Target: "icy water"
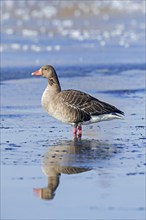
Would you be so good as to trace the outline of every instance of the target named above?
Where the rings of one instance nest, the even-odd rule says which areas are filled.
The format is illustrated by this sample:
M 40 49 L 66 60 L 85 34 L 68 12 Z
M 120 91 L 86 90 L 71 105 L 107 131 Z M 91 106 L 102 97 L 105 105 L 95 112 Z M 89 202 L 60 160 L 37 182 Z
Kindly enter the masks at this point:
M 146 144 L 145 131 L 145 102 L 144 98 L 145 90 L 144 80 L 145 80 L 144 70 L 139 69 L 135 70 L 123 71 L 117 73 L 113 67 L 112 74 L 103 73 L 104 69 L 101 69 L 101 75 L 94 66 L 91 72 L 85 76 L 65 77 L 60 78 L 61 83 L 63 88 L 77 88 L 87 92 L 96 97 L 115 105 L 125 112 L 125 120 L 117 120 L 109 122 L 105 122 L 83 127 L 83 136 L 81 140 L 74 140 L 72 136 L 72 127 L 61 123 L 47 115 L 42 108 L 40 104 L 41 94 L 47 82 L 43 79 L 37 78 L 3 81 L 1 86 L 2 92 L 1 101 L 2 105 L 1 110 L 2 125 L 1 130 L 1 211 L 2 219 L 133 219 L 145 219 L 145 148 Z M 80 73 L 84 72 L 84 68 L 80 68 Z M 72 69 L 72 72 L 77 72 Z
M 2 11 L 1 82 L 1 220 L 66 219 L 129 220 L 145 220 L 145 170 L 146 166 L 145 149 L 146 145 L 145 96 L 145 66 L 144 1 L 117 1 L 78 1 L 72 1 L 68 4 L 66 0 L 59 4 L 54 1 L 38 1 L 2 1 Z M 40 100 L 47 83 L 45 79 L 31 76 L 31 72 L 36 70 L 48 62 L 56 68 L 63 89 L 77 89 L 89 93 L 97 98 L 114 105 L 125 112 L 124 120 L 115 120 L 91 125 L 83 126 L 83 134 L 82 139 L 74 139 L 72 133 L 72 127 L 60 122 L 48 115 L 41 106 Z

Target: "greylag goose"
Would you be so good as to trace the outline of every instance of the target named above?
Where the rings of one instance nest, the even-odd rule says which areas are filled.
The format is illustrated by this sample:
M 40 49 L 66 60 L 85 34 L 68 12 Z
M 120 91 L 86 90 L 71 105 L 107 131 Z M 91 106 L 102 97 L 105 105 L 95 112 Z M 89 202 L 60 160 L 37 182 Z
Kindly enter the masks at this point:
M 45 65 L 38 70 L 32 73 L 32 75 L 44 77 L 48 79 L 48 84 L 42 96 L 42 105 L 48 114 L 61 121 L 70 124 L 74 126 L 73 132 L 74 136 L 77 136 L 81 137 L 82 133 L 82 125 L 103 121 L 115 119 L 122 119 L 122 115 L 124 115 L 124 112 L 109 104 L 99 100 L 86 93 L 80 91 L 74 90 L 61 90 L 61 88 L 56 71 L 53 67 L 49 65 Z

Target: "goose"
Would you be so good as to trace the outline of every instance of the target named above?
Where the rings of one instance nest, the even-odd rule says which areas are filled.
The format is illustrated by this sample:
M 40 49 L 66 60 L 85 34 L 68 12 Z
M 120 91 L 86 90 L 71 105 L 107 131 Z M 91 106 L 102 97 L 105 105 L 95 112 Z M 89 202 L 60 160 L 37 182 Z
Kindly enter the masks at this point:
M 68 124 L 73 125 L 73 134 L 75 138 L 78 134 L 78 138 L 82 136 L 82 125 L 85 125 L 98 122 L 110 120 L 115 119 L 123 119 L 124 112 L 120 110 L 114 106 L 100 100 L 84 92 L 76 90 L 71 89 L 67 90 L 61 90 L 61 86 L 56 72 L 53 66 L 49 65 L 45 65 L 38 70 L 32 73 L 33 76 L 41 76 L 48 79 L 48 83 L 46 88 L 43 93 L 41 101 L 44 108 L 48 114 L 61 121 Z

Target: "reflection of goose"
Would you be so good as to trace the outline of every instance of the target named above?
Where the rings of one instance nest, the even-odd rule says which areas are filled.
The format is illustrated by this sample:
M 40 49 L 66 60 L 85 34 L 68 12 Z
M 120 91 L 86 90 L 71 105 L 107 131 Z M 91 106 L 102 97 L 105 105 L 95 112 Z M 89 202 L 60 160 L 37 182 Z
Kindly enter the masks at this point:
M 35 188 L 34 191 L 36 195 L 43 199 L 51 199 L 54 197 L 54 193 L 59 184 L 59 181 L 61 173 L 68 174 L 75 174 L 83 172 L 88 171 L 96 167 L 98 162 L 101 164 L 100 161 L 102 161 L 110 157 L 112 157 L 116 150 L 109 145 L 105 143 L 102 143 L 96 140 L 82 140 L 76 139 L 73 141 L 65 141 L 55 146 L 49 147 L 43 158 L 42 165 L 42 170 L 44 173 L 48 178 L 48 186 L 44 188 Z

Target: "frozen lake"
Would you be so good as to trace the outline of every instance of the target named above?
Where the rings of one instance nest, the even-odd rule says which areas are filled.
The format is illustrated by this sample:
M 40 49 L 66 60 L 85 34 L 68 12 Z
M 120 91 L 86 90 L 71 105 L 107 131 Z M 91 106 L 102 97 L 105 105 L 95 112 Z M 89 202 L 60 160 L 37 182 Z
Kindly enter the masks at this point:
M 95 1 L 69 1 L 71 3 L 51 1 L 2 1 L 2 32 L 1 61 L 2 65 L 1 72 L 1 220 L 61 219 L 136 220 L 145 220 L 145 149 L 146 143 L 145 128 L 145 34 L 144 29 L 145 23 L 144 1 Z M 63 89 L 77 89 L 89 93 L 97 98 L 114 105 L 125 112 L 124 120 L 117 120 L 95 124 L 83 127 L 83 139 L 73 139 L 71 126 L 62 123 L 47 115 L 41 106 L 40 99 L 47 82 L 43 78 L 31 77 L 31 72 L 45 64 L 52 64 L 56 69 Z

